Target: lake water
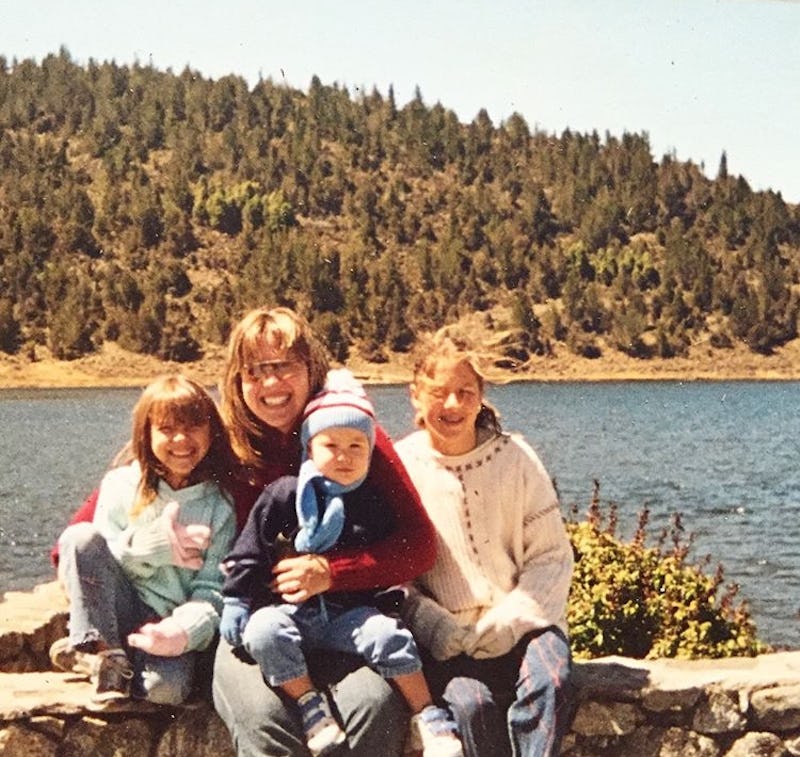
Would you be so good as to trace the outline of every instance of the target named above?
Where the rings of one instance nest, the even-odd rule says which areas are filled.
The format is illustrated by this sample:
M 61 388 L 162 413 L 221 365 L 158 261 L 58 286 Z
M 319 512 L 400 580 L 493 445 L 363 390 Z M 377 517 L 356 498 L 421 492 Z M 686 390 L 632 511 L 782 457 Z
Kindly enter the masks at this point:
M 600 479 L 602 500 L 617 503 L 622 535 L 629 536 L 644 505 L 650 509 L 653 538 L 679 511 L 686 531 L 695 533 L 694 557 L 712 556 L 712 566 L 722 563 L 727 581 L 736 581 L 750 603 L 761 637 L 774 644 L 800 648 L 800 428 L 800 382 L 613 382 L 609 383 L 523 383 L 491 388 L 488 395 L 501 412 L 506 429 L 521 431 L 539 453 L 558 486 L 566 512 L 575 503 L 583 515 L 590 498 L 593 479 Z M 139 390 L 113 389 L 0 390 L 0 590 L 23 589 L 53 577 L 47 552 L 76 506 L 95 485 L 128 435 L 130 412 Z M 412 429 L 412 416 L 405 386 L 374 386 L 369 389 L 382 424 L 397 439 Z

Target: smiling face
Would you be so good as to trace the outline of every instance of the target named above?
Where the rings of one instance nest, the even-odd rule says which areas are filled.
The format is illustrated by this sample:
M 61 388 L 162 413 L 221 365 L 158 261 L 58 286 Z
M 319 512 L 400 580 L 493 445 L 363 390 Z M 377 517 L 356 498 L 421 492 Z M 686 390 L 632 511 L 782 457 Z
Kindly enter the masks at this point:
M 339 484 L 347 486 L 365 477 L 369 468 L 370 460 L 370 444 L 366 435 L 358 429 L 334 426 L 324 429 L 310 439 L 308 454 L 322 475 Z
M 432 447 L 445 455 L 464 454 L 475 447 L 477 442 L 476 420 L 481 409 L 482 389 L 478 378 L 467 359 L 440 359 L 426 376 L 418 376 L 411 388 L 411 399 L 420 423 L 428 433 Z
M 328 370 L 328 357 L 324 346 L 314 335 L 309 323 L 294 312 L 284 307 L 258 308 L 247 313 L 233 328 L 228 345 L 225 366 L 220 388 L 220 410 L 235 452 L 244 465 L 258 469 L 263 467 L 268 456 L 269 446 L 274 443 L 273 432 L 289 437 L 298 428 L 303 410 L 311 395 L 321 390 Z M 290 369 L 274 366 L 275 361 L 293 363 Z M 264 363 L 274 363 L 271 369 Z
M 249 351 L 241 375 L 241 390 L 245 405 L 258 420 L 284 434 L 290 433 L 296 426 L 311 393 L 309 370 L 305 363 L 286 350 L 277 349 L 261 338 Z
M 179 422 L 174 419 L 165 418 L 152 423 L 150 427 L 150 441 L 153 454 L 163 467 L 165 480 L 175 490 L 187 485 L 190 474 L 204 458 L 210 449 L 212 438 L 210 423 L 204 422 L 194 425 Z

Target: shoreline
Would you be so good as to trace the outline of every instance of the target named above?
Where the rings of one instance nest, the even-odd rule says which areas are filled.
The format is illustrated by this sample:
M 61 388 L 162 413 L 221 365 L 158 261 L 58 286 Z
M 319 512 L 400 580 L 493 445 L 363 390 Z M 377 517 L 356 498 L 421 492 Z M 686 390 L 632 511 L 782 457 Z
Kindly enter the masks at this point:
M 482 370 L 487 381 L 493 384 L 524 382 L 606 382 L 673 381 L 684 382 L 709 381 L 800 381 L 800 340 L 795 340 L 769 356 L 756 355 L 743 347 L 727 350 L 696 349 L 688 357 L 641 360 L 619 353 L 596 359 L 583 358 L 561 350 L 553 356 L 532 358 L 518 369 L 496 368 L 497 356 L 487 358 Z M 191 363 L 163 362 L 154 357 L 126 352 L 113 344 L 106 344 L 98 353 L 73 361 L 59 361 L 46 356 L 32 360 L 19 355 L 11 356 L 0 354 L 0 389 L 117 388 L 142 388 L 158 375 L 168 372 L 183 372 L 207 386 L 217 386 L 224 362 L 224 348 L 210 348 L 201 360 Z M 386 363 L 374 364 L 355 357 L 345 363 L 359 379 L 368 384 L 406 384 L 412 377 L 411 357 L 401 355 Z

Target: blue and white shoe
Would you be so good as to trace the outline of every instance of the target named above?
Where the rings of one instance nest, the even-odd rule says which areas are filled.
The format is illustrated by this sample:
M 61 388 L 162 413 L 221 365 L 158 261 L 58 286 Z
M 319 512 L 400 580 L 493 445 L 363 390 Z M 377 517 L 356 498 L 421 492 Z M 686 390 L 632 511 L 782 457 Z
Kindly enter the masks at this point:
M 297 702 L 300 709 L 303 727 L 308 748 L 314 757 L 328 754 L 345 741 L 346 735 L 332 715 L 329 705 L 325 697 L 319 691 L 311 690 L 299 698 Z
M 430 705 L 411 718 L 411 730 L 410 743 L 413 750 L 422 753 L 423 757 L 463 757 L 463 748 L 459 738 L 456 724 L 448 711 L 434 705 Z

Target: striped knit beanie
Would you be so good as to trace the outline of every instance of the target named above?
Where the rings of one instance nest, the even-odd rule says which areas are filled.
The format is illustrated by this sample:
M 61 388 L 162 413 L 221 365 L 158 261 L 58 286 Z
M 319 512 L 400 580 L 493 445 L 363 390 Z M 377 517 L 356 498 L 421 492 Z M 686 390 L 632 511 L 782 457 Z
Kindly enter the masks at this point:
M 323 390 L 310 400 L 305 409 L 301 430 L 301 441 L 304 453 L 311 438 L 325 429 L 333 427 L 345 427 L 357 429 L 366 435 L 372 451 L 375 440 L 375 415 L 373 407 L 362 386 L 348 369 L 333 369 L 328 372 Z

